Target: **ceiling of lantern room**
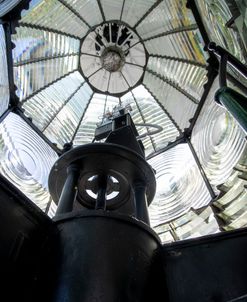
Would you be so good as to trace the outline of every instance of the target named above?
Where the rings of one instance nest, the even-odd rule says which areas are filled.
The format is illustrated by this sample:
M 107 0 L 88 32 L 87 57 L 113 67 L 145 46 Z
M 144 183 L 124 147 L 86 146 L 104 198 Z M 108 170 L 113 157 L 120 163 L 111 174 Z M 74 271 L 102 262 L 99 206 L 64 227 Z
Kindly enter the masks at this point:
M 187 8 L 185 0 L 120 0 L 116 1 L 104 0 L 93 1 L 71 0 L 31 0 L 28 8 L 21 10 L 21 15 L 11 39 L 15 46 L 12 51 L 14 80 L 19 101 L 18 108 L 9 113 L 0 125 L 2 165 L 0 171 L 44 211 L 48 211 L 51 201 L 47 184 L 49 172 L 53 164 L 66 143 L 71 143 L 76 146 L 92 142 L 97 124 L 103 123 L 103 115 L 120 105 L 131 107 L 131 115 L 142 138 L 147 159 L 156 171 L 157 194 L 149 209 L 152 223 L 164 241 L 182 239 L 192 236 L 191 231 L 199 223 L 198 235 L 220 231 L 211 202 L 221 193 L 222 185 L 235 175 L 233 170 L 244 157 L 246 145 L 245 134 L 229 114 L 214 103 L 214 93 L 219 87 L 217 77 L 208 60 L 211 55 L 205 50 L 205 39 L 191 10 Z M 241 40 L 235 31 L 229 28 L 223 30 L 221 26 L 231 14 L 225 1 L 196 1 L 199 13 L 208 18 L 202 18 L 209 37 L 226 48 L 244 62 L 245 47 L 240 48 L 236 41 Z M 7 76 L 7 58 L 2 54 L 2 69 L 5 75 L 2 79 L 2 92 L 1 114 L 7 109 L 9 96 Z M 142 135 L 150 132 L 151 128 L 140 126 L 144 124 L 159 125 L 163 130 L 153 135 Z M 4 39 L 0 39 L 0 48 L 3 54 L 6 47 Z M 228 67 L 230 75 L 234 76 L 237 72 Z M 238 75 L 240 83 L 245 84 L 246 80 Z M 4 29 L 0 26 L 0 36 L 4 37 Z M 211 28 L 208 20 L 217 25 Z M 182 225 L 187 231 L 183 234 Z
M 148 123 L 155 122 L 154 116 L 160 116 L 164 126 L 162 135 L 143 139 L 147 155 L 156 152 L 177 138 L 190 124 L 203 92 L 203 85 L 207 82 L 206 55 L 203 51 L 202 39 L 191 11 L 186 8 L 185 1 L 117 1 L 113 4 L 109 1 L 94 1 L 88 2 L 51 0 L 53 1 L 31 1 L 30 9 L 23 12 L 17 32 L 12 38 L 16 46 L 13 53 L 14 59 L 15 81 L 18 87 L 17 91 L 26 115 L 32 118 L 34 123 L 50 140 L 61 148 L 66 142 L 72 142 L 76 145 L 92 141 L 95 127 L 104 113 L 118 103 L 130 104 L 133 110 L 132 114 L 136 123 Z M 98 105 L 88 124 L 84 127 L 93 103 Z M 146 107 L 150 103 L 154 104 L 153 114 L 147 114 Z M 61 86 L 65 90 L 60 97 L 56 92 Z M 89 17 L 90 10 L 96 13 Z M 167 19 L 162 18 L 166 11 Z M 70 107 L 77 106 L 76 111 Z M 69 117 L 72 122 L 67 125 Z M 139 128 L 141 132 L 146 130 Z

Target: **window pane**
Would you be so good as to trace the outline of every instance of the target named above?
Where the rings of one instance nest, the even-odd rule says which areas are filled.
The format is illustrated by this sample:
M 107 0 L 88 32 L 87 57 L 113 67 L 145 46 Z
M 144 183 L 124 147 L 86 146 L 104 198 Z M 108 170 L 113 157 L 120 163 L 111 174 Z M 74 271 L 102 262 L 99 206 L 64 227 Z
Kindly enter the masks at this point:
M 100 94 L 94 94 L 86 111 L 82 121 L 74 139 L 74 145 L 79 145 L 89 143 L 91 143 L 94 137 L 95 130 L 96 128 L 96 124 L 102 121 L 105 107 L 106 95 Z
M 42 131 L 49 125 L 57 114 L 70 99 L 71 96 L 83 85 L 84 81 L 82 77 L 79 72 L 75 72 L 58 81 L 51 86 L 49 86 L 38 93 L 24 103 L 23 108 L 25 109 L 25 113 L 28 117 L 32 118 L 33 123 Z
M 218 215 L 223 222 L 223 228 L 226 230 L 231 230 L 247 226 L 247 206 L 246 202 L 247 196 L 247 147 L 246 147 L 239 161 L 235 167 L 230 176 L 224 184 L 218 187 L 220 191 L 220 198 L 214 202 L 214 206 L 218 208 Z

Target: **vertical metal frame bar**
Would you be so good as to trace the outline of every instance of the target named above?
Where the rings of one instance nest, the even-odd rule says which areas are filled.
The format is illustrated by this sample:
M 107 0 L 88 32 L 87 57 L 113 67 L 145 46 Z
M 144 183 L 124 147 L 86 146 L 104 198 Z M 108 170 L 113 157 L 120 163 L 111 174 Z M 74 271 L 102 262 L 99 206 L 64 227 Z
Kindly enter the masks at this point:
M 14 107 L 18 105 L 19 103 L 19 99 L 16 94 L 16 88 L 14 80 L 13 60 L 12 50 L 14 45 L 13 44 L 11 40 L 12 29 L 11 23 L 6 21 L 6 22 L 3 23 L 4 32 L 5 32 L 6 52 L 7 63 L 8 75 L 9 88 L 10 98 L 9 102 L 10 106 L 10 107 Z

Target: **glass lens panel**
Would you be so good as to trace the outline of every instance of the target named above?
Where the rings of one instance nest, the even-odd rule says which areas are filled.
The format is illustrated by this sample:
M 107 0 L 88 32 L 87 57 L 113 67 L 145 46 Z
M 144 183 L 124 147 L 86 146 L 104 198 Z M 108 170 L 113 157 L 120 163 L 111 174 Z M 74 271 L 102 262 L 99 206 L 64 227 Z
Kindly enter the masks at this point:
M 21 26 L 16 28 L 16 34 L 12 35 L 12 40 L 16 47 L 13 50 L 13 57 L 14 63 L 26 62 L 26 61 L 40 58 L 41 59 L 58 56 L 62 56 L 74 54 L 79 54 L 79 47 L 80 41 L 77 39 L 55 33 L 32 28 L 28 27 Z
M 220 198 L 214 202 L 214 206 L 218 208 L 218 215 L 223 222 L 223 228 L 226 230 L 231 230 L 247 226 L 247 207 L 246 203 L 247 195 L 247 147 L 246 147 L 239 161 L 232 172 L 231 176 L 227 180 L 224 184 L 218 187 L 220 191 Z
M 203 87 L 207 80 L 207 74 L 206 65 L 197 66 L 196 64 L 178 61 L 167 58 L 157 57 L 150 56 L 147 67 L 150 70 L 168 79 L 177 85 L 178 85 L 184 90 L 199 101 L 204 91 Z
M 198 119 L 193 131 L 191 140 L 199 158 L 202 166 L 215 192 L 218 193 L 217 186 L 225 182 L 231 174 L 233 168 L 237 163 L 246 145 L 245 134 L 232 117 L 224 108 L 216 104 L 214 100 L 214 95 L 218 87 L 218 79 L 216 79 Z
M 23 107 L 25 110 L 25 115 L 31 118 L 34 124 L 43 132 L 53 120 L 59 112 L 63 107 L 70 99 L 77 90 L 83 85 L 84 81 L 82 77 L 79 72 L 75 72 L 58 81 L 51 86 L 49 86 L 38 93 L 24 103 Z
M 1 115 L 8 109 L 9 99 L 9 91 L 8 72 L 7 65 L 6 50 L 5 35 L 4 30 L 2 25 L 0 25 L 0 71 L 1 69 L 0 76 L 0 115 Z
M 48 190 L 48 177 L 51 168 L 58 157 L 56 153 L 40 138 L 38 134 L 17 115 L 11 112 L 0 125 L 0 154 L 1 158 L 0 165 L 0 173 L 4 176 L 19 189 L 38 206 L 45 212 L 47 205 L 51 200 Z
M 157 125 L 163 128 L 163 130 L 157 134 L 150 136 L 154 147 L 156 152 L 157 151 L 166 146 L 167 146 L 168 142 L 174 141 L 179 135 L 179 132 L 175 126 L 167 115 L 162 108 L 143 85 L 141 85 L 134 89 L 133 90 L 133 94 L 138 105 L 141 114 L 143 118 L 143 123 Z M 147 133 L 156 129 L 151 127 L 145 129 Z
M 187 26 L 195 23 L 191 10 L 186 8 L 186 1 L 176 0 L 167 0 L 165 1 L 161 1 L 159 5 L 155 7 L 150 14 L 149 13 L 145 19 L 138 25 L 137 30 L 142 37 L 144 39 L 161 33 L 170 31 L 176 28 L 186 27 Z
M 90 26 L 94 26 L 100 24 L 103 20 L 97 1 L 83 0 L 66 0 L 66 4 L 67 3 L 75 9 L 77 13 L 79 13 L 86 22 L 89 23 Z
M 60 2 L 57 0 L 44 0 L 42 1 L 32 0 L 31 5 L 32 9 L 22 13 L 22 18 L 21 22 L 45 27 L 56 30 L 82 38 L 90 28 L 70 10 Z
M 246 6 L 245 1 L 237 1 L 217 0 L 213 1 L 209 0 L 197 0 L 196 2 L 203 21 L 210 39 L 212 41 L 226 49 L 241 61 L 244 63 L 247 63 L 246 50 L 247 52 L 246 37 Z M 233 23 L 232 21 L 232 25 L 227 26 L 228 23 L 233 16 L 233 15 L 237 17 Z
M 133 93 L 131 92 L 130 92 L 126 94 L 121 98 L 121 103 L 124 105 L 130 105 L 132 109 L 130 113 L 134 123 L 135 123 L 139 135 L 144 135 L 149 130 L 145 127 L 139 126 L 137 125 L 145 123 L 145 120 L 143 116 L 140 108 L 137 102 Z M 152 141 L 149 136 L 145 136 L 145 137 L 141 139 L 144 146 L 145 151 L 145 155 L 147 156 L 151 154 L 155 151 L 154 149 L 154 145 Z
M 122 16 L 122 20 L 128 24 L 132 27 L 145 15 L 156 1 L 154 0 L 144 0 L 146 1 L 140 0 L 134 0 L 136 1 L 129 0 L 125 0 L 124 2 L 124 6 Z
M 181 130 L 183 130 L 188 127 L 190 124 L 189 120 L 193 117 L 197 107 L 197 105 L 179 91 L 163 80 L 147 71 L 146 70 L 144 78 L 144 82 L 145 85 L 160 102 L 161 104 L 169 114 L 173 122 L 178 125 Z
M 52 82 L 77 69 L 78 65 L 78 55 L 72 55 L 66 57 L 51 59 L 34 63 L 21 65 L 14 68 L 15 83 L 18 89 L 17 94 L 21 101 L 25 99 L 30 95 L 36 92 L 40 89 Z
M 176 241 L 199 237 L 220 232 L 218 224 L 211 207 L 208 207 L 201 210 L 191 210 L 187 213 L 177 219 L 174 220 L 169 223 L 162 224 L 154 228 L 154 229 L 158 234 L 161 239 L 162 243 L 168 243 Z
M 116 1 L 112 0 L 100 0 L 101 3 L 103 8 L 104 13 L 106 20 L 106 21 L 113 20 L 119 20 L 121 15 L 121 12 L 124 0 L 120 0 Z
M 12 9 L 19 3 L 22 1 L 20 0 L 2 0 L 0 3 L 0 17 L 4 16 L 4 15 Z
M 66 143 L 71 142 L 71 141 L 82 116 L 87 106 L 92 94 L 92 91 L 88 85 L 88 84 L 84 83 L 84 85 L 80 87 L 80 89 L 75 92 L 70 98 L 63 106 L 49 126 L 45 129 L 44 133 L 51 141 L 56 143 L 60 148 Z
M 101 122 L 103 118 L 103 115 L 105 108 L 106 95 L 100 94 L 94 94 L 86 111 L 82 121 L 77 132 L 73 142 L 75 146 L 78 145 L 89 143 L 91 143 L 94 138 L 95 131 L 97 124 Z
M 180 144 L 175 147 L 161 154 L 156 156 L 148 161 L 151 166 L 153 167 L 156 172 L 156 178 L 157 186 L 155 198 L 149 207 L 150 220 L 153 227 L 172 220 L 188 212 L 190 208 L 199 209 L 207 205 L 211 201 L 211 197 L 204 182 L 193 156 L 188 145 L 186 144 Z
M 150 55 L 161 55 L 175 57 L 195 61 L 200 63 L 205 64 L 207 55 L 203 50 L 204 46 L 202 40 L 199 30 L 195 30 L 191 31 L 188 31 L 176 33 L 148 40 L 144 43 Z

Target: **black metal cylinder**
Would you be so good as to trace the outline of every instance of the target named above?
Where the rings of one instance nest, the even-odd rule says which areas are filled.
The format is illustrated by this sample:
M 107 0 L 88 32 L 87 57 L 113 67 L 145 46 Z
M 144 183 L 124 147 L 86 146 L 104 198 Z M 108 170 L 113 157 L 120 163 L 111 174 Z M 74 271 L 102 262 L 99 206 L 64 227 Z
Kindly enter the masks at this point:
M 79 169 L 78 168 L 74 163 L 67 168 L 67 177 L 62 190 L 61 195 L 59 199 L 58 207 L 56 212 L 56 216 L 58 214 L 62 214 L 73 211 L 73 205 L 77 192 L 77 185 L 79 173 Z
M 145 184 L 141 183 L 135 183 L 133 188 L 134 192 L 135 200 L 136 214 L 136 218 L 144 222 L 149 225 L 150 225 L 150 221 L 149 218 L 147 201 L 146 194 L 146 188 Z
M 138 302 L 151 301 L 149 297 L 147 301 L 148 292 L 153 296 L 151 283 L 155 283 L 156 278 L 159 278 L 154 270 L 161 247 L 160 241 L 155 233 L 146 225 L 130 217 L 123 216 L 102 211 L 82 211 L 75 216 L 74 214 L 66 215 L 66 219 L 56 221 L 59 232 L 57 233 L 58 239 L 55 273 L 56 271 L 53 302 Z

